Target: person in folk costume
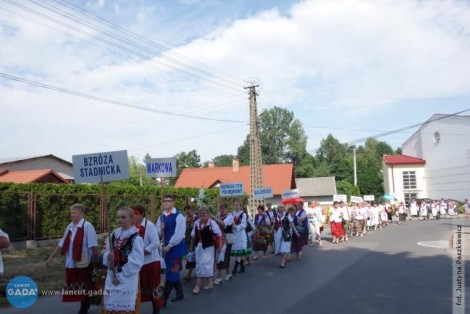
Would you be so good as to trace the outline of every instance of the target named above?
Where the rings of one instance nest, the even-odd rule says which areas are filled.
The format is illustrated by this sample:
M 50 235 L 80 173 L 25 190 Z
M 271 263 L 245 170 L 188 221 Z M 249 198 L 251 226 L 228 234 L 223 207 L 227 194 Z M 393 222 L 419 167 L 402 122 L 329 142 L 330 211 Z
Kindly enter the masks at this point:
M 288 214 L 293 224 L 293 227 L 291 224 L 291 240 L 290 253 L 296 253 L 296 259 L 299 260 L 301 259 L 301 255 L 300 253 L 302 248 L 304 244 L 304 242 L 302 238 L 301 232 L 299 232 L 298 228 L 302 226 L 299 223 L 299 218 L 296 214 L 297 210 L 297 206 L 291 205 L 288 209 Z M 290 262 L 290 254 L 286 254 L 285 260 L 283 261 L 287 262 Z
M 254 253 L 253 260 L 256 260 L 260 257 L 258 256 L 259 252 L 263 252 L 262 260 L 267 258 L 266 252 L 267 253 L 268 242 L 265 238 L 267 232 L 270 232 L 270 222 L 264 213 L 264 206 L 260 204 L 257 208 L 257 213 L 254 218 L 255 231 L 253 241 L 253 249 Z
M 253 238 L 254 231 L 256 228 L 253 220 L 249 214 L 247 209 L 245 207 L 243 210 L 247 218 L 247 225 L 245 229 L 245 230 L 247 237 L 247 245 L 246 249 L 245 254 L 242 258 L 244 267 L 245 266 L 250 264 L 249 256 L 252 254 Z M 243 271 L 245 270 L 241 271 L 239 272 L 245 272 Z
M 10 246 L 10 242 L 8 234 L 0 229 L 0 249 L 5 249 L 9 247 Z M 2 277 L 4 272 L 3 259 L 2 261 L 1 252 L 0 250 L 0 277 Z
M 163 307 L 166 307 L 167 301 L 174 287 L 176 291 L 176 296 L 170 301 L 175 302 L 184 299 L 184 295 L 182 285 L 180 279 L 180 271 L 182 267 L 182 259 L 187 253 L 187 249 L 185 240 L 186 226 L 186 219 L 174 206 L 176 198 L 174 194 L 167 193 L 163 195 L 163 206 L 164 210 L 162 214 L 158 219 L 157 228 L 160 237 L 163 237 L 163 248 L 162 253 L 164 257 L 166 266 L 166 277 L 163 298 Z
M 235 238 L 232 228 L 234 222 L 232 214 L 228 212 L 228 204 L 225 202 L 221 202 L 218 207 L 219 213 L 217 216 L 210 215 L 211 219 L 212 219 L 216 222 L 223 233 L 225 238 L 225 241 L 221 251 L 217 256 L 217 270 L 218 270 L 214 284 L 218 284 L 222 283 L 223 279 L 228 280 L 232 279 L 232 275 L 230 271 L 230 255 Z M 223 278 L 223 270 L 225 270 L 226 275 Z
M 467 218 L 470 218 L 470 202 L 466 197 L 464 200 L 464 210 L 465 208 L 464 212 Z
M 316 200 L 311 201 L 307 210 L 308 224 L 309 229 L 311 236 L 311 246 L 314 246 L 316 242 L 320 246 L 322 246 L 321 237 L 321 228 L 323 221 L 322 208 L 318 204 Z
M 281 225 L 277 232 L 281 234 L 280 238 L 279 249 L 281 257 L 280 268 L 285 269 L 287 265 L 289 255 L 290 255 L 292 243 L 291 243 L 293 235 L 300 238 L 300 234 L 298 232 L 294 223 L 295 215 L 295 208 L 290 206 L 288 214 L 285 211 L 285 207 L 280 205 L 278 208 L 278 216 L 276 217 L 277 221 L 276 224 Z
M 427 204 L 425 200 L 422 200 L 419 205 L 419 213 L 422 221 L 423 220 L 427 220 L 428 215 L 428 211 Z
M 273 229 L 274 223 L 278 214 L 278 212 L 274 209 L 272 207 L 272 203 L 268 202 L 267 204 L 266 202 L 266 212 L 265 212 L 267 219 L 269 222 L 271 229 Z M 274 233 L 272 238 L 271 236 L 271 239 L 268 243 L 268 244 L 271 249 L 271 254 L 274 254 L 275 252 L 274 235 Z
M 278 211 L 274 221 L 273 227 L 274 249 L 275 255 L 281 255 L 282 235 L 282 221 L 284 217 L 288 215 L 286 211 L 285 205 L 281 203 L 277 206 Z M 290 251 L 290 245 L 289 247 L 289 253 Z
M 70 214 L 72 222 L 68 225 L 62 238 L 57 246 L 48 259 L 45 265 L 48 269 L 51 265 L 55 256 L 59 254 L 65 255 L 65 276 L 66 286 L 64 290 L 70 293 L 63 293 L 62 302 L 82 302 L 78 314 L 87 314 L 90 306 L 90 301 L 87 294 L 80 293 L 80 291 L 85 291 L 91 289 L 91 273 L 93 270 L 92 257 L 98 255 L 98 245 L 96 233 L 92 224 L 84 219 L 85 209 L 83 205 L 79 204 L 75 204 L 70 207 Z
M 105 292 L 102 307 L 102 314 L 139 313 L 140 307 L 140 300 L 139 277 L 141 269 L 144 263 L 144 240 L 139 236 L 139 232 L 134 226 L 134 211 L 128 207 L 121 207 L 117 213 L 117 218 L 118 228 L 114 230 L 110 237 L 106 237 L 106 244 L 105 251 L 103 255 L 103 264 L 108 267 L 105 283 Z M 112 246 L 112 253 L 110 249 Z
M 404 202 L 400 202 L 398 206 L 397 213 L 399 220 L 398 224 L 402 224 L 405 223 L 407 214 L 406 212 L 406 208 Z
M 433 200 L 431 206 L 431 212 L 433 216 L 435 219 L 439 219 L 439 206 L 437 201 L 435 200 Z
M 140 302 L 151 302 L 152 304 L 153 314 L 159 313 L 159 310 L 162 305 L 162 300 L 157 297 L 156 290 L 160 283 L 160 273 L 161 271 L 160 258 L 158 250 L 160 243 L 157 230 L 154 224 L 145 218 L 146 210 L 144 206 L 140 204 L 134 204 L 129 207 L 134 211 L 134 225 L 144 242 L 144 263 L 140 272 L 139 278 L 141 294 Z
M 356 208 L 353 226 L 355 236 L 364 236 L 363 231 L 366 220 L 366 212 L 364 208 L 364 203 L 361 202 L 357 208 Z
M 234 266 L 232 270 L 232 275 L 236 275 L 239 271 L 241 273 L 245 272 L 245 266 L 242 257 L 247 255 L 247 234 L 245 230 L 247 226 L 247 215 L 244 211 L 240 202 L 236 200 L 233 204 L 234 211 L 232 213 L 234 222 L 232 228 L 235 238 L 230 255 L 235 257 L 235 262 Z M 240 271 L 237 270 L 240 266 Z
M 203 280 L 206 279 L 208 283 L 204 287 L 205 290 L 212 289 L 213 285 L 214 268 L 216 251 L 220 253 L 222 249 L 223 245 L 222 241 L 223 237 L 222 232 L 217 223 L 213 220 L 209 218 L 209 211 L 206 206 L 202 206 L 199 210 L 199 218 L 195 223 L 191 233 L 192 241 L 190 250 L 195 252 L 196 264 L 196 270 L 197 280 L 194 289 L 192 290 L 193 294 L 199 294 L 201 285 Z M 216 237 L 217 245 L 217 250 L 214 245 L 214 236 Z
M 342 223 L 342 212 L 339 206 L 339 202 L 334 200 L 333 205 L 333 206 L 330 210 L 329 220 L 330 222 L 331 231 L 333 238 L 332 244 L 337 244 L 339 243 L 339 239 L 344 236 L 344 231 Z
M 343 237 L 342 237 L 346 242 L 349 241 L 348 234 L 349 236 L 349 229 L 350 213 L 350 209 L 344 201 L 340 201 L 339 204 L 339 208 L 341 213 L 342 219 L 342 225 L 344 232 Z
M 381 228 L 383 228 L 387 226 L 388 222 L 388 216 L 386 208 L 387 207 L 383 204 L 382 203 L 379 207 L 380 211 L 380 218 Z
M 409 205 L 410 215 L 412 217 L 417 217 L 418 215 L 419 205 L 415 199 L 412 199 Z
M 299 201 L 296 205 L 296 212 L 295 214 L 297 218 L 296 218 L 295 222 L 296 226 L 296 230 L 299 232 L 301 241 L 296 246 L 296 256 L 297 260 L 300 260 L 301 258 L 303 246 L 308 245 L 308 220 L 307 213 L 304 209 L 303 207 L 304 205 L 303 201 Z
M 190 248 L 192 239 L 191 234 L 195 221 L 199 218 L 194 213 L 192 207 L 189 205 L 185 205 L 184 209 L 186 221 L 186 229 L 185 234 L 186 248 Z M 189 252 L 186 257 L 186 265 L 187 273 L 183 280 L 188 281 L 192 280 L 192 273 L 195 267 L 196 267 L 196 263 L 195 259 L 194 252 Z

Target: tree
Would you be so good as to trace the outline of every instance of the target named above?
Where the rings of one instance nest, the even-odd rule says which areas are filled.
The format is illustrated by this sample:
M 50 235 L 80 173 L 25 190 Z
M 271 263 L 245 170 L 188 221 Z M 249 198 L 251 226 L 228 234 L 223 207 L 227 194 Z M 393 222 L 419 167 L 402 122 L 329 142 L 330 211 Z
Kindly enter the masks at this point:
M 300 120 L 294 118 L 293 112 L 276 106 L 268 110 L 263 111 L 258 118 L 262 157 L 263 164 L 272 164 L 293 163 L 295 168 L 300 167 L 299 174 L 303 174 L 311 172 L 308 165 L 302 163 L 307 156 L 306 146 L 307 142 L 307 137 Z M 238 149 L 238 155 L 241 165 L 248 165 L 250 156 L 250 135 L 248 134 L 243 144 Z
M 319 148 L 316 153 L 316 158 L 319 163 L 328 165 L 329 175 L 335 176 L 336 181 L 347 180 L 351 182 L 353 181 L 353 162 L 352 151 L 350 147 L 346 144 L 342 144 L 335 138 L 330 134 L 326 138 L 322 140 Z M 324 165 L 323 167 L 324 171 L 326 168 Z
M 200 156 L 197 154 L 196 150 L 193 150 L 186 153 L 186 152 L 177 153 L 176 158 L 177 176 L 173 178 L 171 178 L 170 182 L 171 186 L 175 184 L 179 176 L 184 168 L 200 168 L 201 166 Z
M 155 184 L 153 179 L 148 176 L 146 172 L 145 165 L 138 162 L 136 156 L 131 156 L 128 158 L 129 178 L 120 182 L 125 185 L 142 186 L 149 186 Z
M 221 155 L 214 157 L 214 159 L 213 160 L 216 167 L 225 167 L 232 166 L 232 163 L 235 158 L 236 160 L 236 156 L 232 155 Z

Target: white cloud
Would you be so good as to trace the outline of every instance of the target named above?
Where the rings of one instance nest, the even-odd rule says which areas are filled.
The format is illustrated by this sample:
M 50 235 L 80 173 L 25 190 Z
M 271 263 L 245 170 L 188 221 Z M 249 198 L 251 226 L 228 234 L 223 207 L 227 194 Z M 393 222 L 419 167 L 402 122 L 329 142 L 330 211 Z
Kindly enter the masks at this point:
M 365 132 L 340 131 L 335 128 L 389 129 L 426 120 L 435 111 L 446 112 L 446 108 L 463 109 L 468 103 L 470 91 L 470 4 L 459 1 L 422 1 L 318 0 L 295 3 L 287 13 L 273 8 L 230 22 L 234 16 L 208 17 L 211 23 L 200 25 L 205 34 L 163 53 L 143 58 L 121 51 L 119 56 L 98 47 L 106 45 L 94 30 L 94 38 L 83 41 L 59 32 L 63 27 L 46 28 L 5 11 L 0 12 L 0 72 L 39 81 L 71 90 L 138 106 L 177 113 L 223 119 L 248 121 L 248 101 L 243 79 L 257 76 L 260 80 L 259 110 L 276 105 L 285 106 L 307 125 L 330 126 L 336 129 L 306 129 L 310 147 L 318 146 L 320 140 L 330 132 L 343 142 L 366 136 Z M 12 118 L 0 130 L 4 134 L 8 134 L 11 146 L 5 150 L 8 155 L 33 155 L 32 149 L 56 154 L 69 159 L 71 155 L 102 150 L 130 149 L 130 153 L 142 157 L 147 151 L 154 157 L 171 155 L 196 148 L 205 160 L 221 154 L 234 154 L 248 132 L 248 125 L 194 120 L 131 109 L 13 83 L 0 78 L 0 89 L 4 103 L 1 110 Z M 130 27 L 139 30 L 153 20 L 162 22 L 171 10 L 161 2 L 134 7 L 135 24 Z M 167 34 L 163 42 L 174 42 L 177 37 L 189 38 L 200 32 L 190 20 L 185 25 L 183 16 L 174 30 L 142 29 L 145 33 Z M 127 18 L 131 10 L 122 3 L 87 3 L 88 9 L 97 6 L 116 18 Z M 24 138 L 34 138 L 33 145 L 25 147 Z M 197 5 L 191 1 L 182 4 L 191 8 Z M 205 19 L 198 11 L 197 21 Z M 206 7 L 218 3 L 205 2 Z M 201 68 L 199 62 L 211 66 Z M 134 49 L 128 42 L 125 47 Z M 127 19 L 122 24 L 132 23 Z M 140 51 L 147 54 L 148 48 Z

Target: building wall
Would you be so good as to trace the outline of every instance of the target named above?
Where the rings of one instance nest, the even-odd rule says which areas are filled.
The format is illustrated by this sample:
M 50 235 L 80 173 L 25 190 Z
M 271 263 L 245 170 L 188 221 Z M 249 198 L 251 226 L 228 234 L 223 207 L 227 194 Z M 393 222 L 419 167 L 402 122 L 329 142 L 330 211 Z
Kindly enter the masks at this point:
M 452 199 L 462 201 L 466 198 L 470 198 L 470 165 L 466 166 L 440 169 L 426 171 L 426 177 L 428 197 L 434 199 L 441 199 L 439 198 Z
M 426 160 L 426 189 L 428 192 L 428 197 L 435 199 L 446 198 L 461 200 L 470 197 L 470 116 L 454 116 L 426 124 L 419 132 L 419 136 L 415 135 L 402 145 L 403 154 L 421 158 Z M 421 147 L 422 155 L 417 151 L 416 147 Z M 439 141 L 435 140 L 437 132 L 439 135 Z
M 405 193 L 416 193 L 418 198 L 427 198 L 428 196 L 426 184 L 425 171 L 424 165 L 384 165 L 384 189 L 385 193 L 394 195 L 400 200 L 405 200 Z M 416 171 L 416 189 L 404 189 L 403 174 L 404 171 Z
M 421 134 L 423 157 L 418 157 L 426 160 L 426 170 L 436 170 L 448 168 L 453 168 L 470 165 L 467 156 L 467 151 L 470 150 L 470 117 L 451 117 L 431 123 L 422 129 Z M 434 135 L 437 131 L 440 137 L 439 142 L 435 143 Z

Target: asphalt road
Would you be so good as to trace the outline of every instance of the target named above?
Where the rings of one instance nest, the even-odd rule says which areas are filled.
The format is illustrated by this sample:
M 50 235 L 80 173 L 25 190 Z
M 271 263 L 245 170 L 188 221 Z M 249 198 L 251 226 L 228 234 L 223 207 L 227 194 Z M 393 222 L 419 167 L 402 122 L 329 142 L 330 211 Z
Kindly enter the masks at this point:
M 210 291 L 201 290 L 200 294 L 196 296 L 191 293 L 194 283 L 184 283 L 185 298 L 182 302 L 171 303 L 160 313 L 202 313 L 206 314 L 271 313 L 392 313 L 452 313 L 453 298 L 452 293 L 452 274 L 453 260 L 447 249 L 438 246 L 449 240 L 451 233 L 457 231 L 457 224 L 470 226 L 470 218 L 423 221 L 409 221 L 402 225 L 393 224 L 381 230 L 369 232 L 365 237 L 355 237 L 349 241 L 336 245 L 331 244 L 331 237 L 327 228 L 324 233 L 324 245 L 320 247 L 305 247 L 302 261 L 291 261 L 285 270 L 279 269 L 279 258 L 272 255 L 266 260 L 253 262 L 244 274 L 239 274 L 232 280 L 215 287 Z M 59 297 L 41 297 L 31 308 L 22 310 L 13 308 L 0 308 L 0 313 L 77 313 L 79 304 L 61 303 Z M 467 274 L 464 279 L 466 290 L 466 313 L 470 313 L 470 275 L 469 258 L 467 254 Z M 141 313 L 151 313 L 151 307 L 147 302 L 143 307 Z M 98 307 L 92 307 L 89 313 L 94 314 L 100 313 Z M 429 242 L 431 246 L 417 245 L 429 241 L 440 241 Z M 470 249 L 470 242 L 466 247 Z

